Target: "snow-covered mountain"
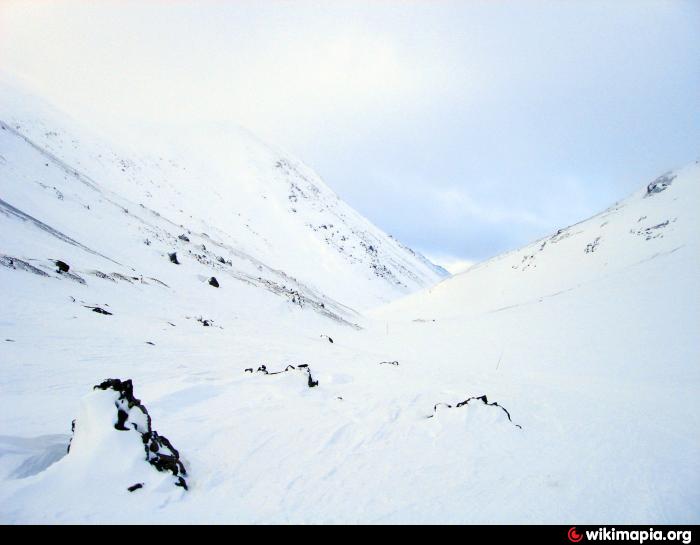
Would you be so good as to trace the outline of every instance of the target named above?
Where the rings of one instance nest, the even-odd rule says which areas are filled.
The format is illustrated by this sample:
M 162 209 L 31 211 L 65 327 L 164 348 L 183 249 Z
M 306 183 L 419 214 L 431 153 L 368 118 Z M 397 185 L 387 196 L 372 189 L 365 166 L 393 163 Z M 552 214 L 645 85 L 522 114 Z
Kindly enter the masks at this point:
M 700 511 L 700 400 L 700 334 L 700 164 L 696 163 L 643 185 L 638 192 L 588 220 L 560 230 L 525 247 L 480 264 L 431 288 L 380 309 L 374 317 L 387 323 L 397 337 L 411 338 L 410 355 L 418 365 L 429 368 L 430 382 L 450 390 L 435 395 L 435 400 L 454 404 L 469 395 L 485 394 L 506 406 L 522 430 L 479 434 L 466 413 L 458 417 L 455 409 L 437 408 L 437 417 L 447 419 L 440 433 L 459 434 L 463 442 L 477 444 L 478 457 L 470 458 L 467 445 L 456 447 L 472 470 L 450 467 L 451 478 L 460 483 L 444 494 L 439 507 L 426 515 L 422 505 L 406 506 L 399 518 L 495 521 L 600 522 L 698 522 Z M 396 358 L 409 356 L 397 350 Z
M 300 300 L 342 315 L 344 306 L 365 309 L 432 284 L 447 273 L 378 229 L 336 196 L 311 169 L 292 157 L 265 145 L 242 129 L 226 125 L 172 128 L 149 139 L 140 133 L 138 141 L 153 143 L 148 150 L 128 151 L 99 138 L 33 98 L 5 85 L 0 92 L 0 180 L 3 232 L 12 234 L 0 250 L 3 254 L 24 260 L 51 275 L 52 259 L 64 258 L 84 281 L 96 274 L 116 272 L 127 277 L 153 276 L 174 251 L 186 271 L 167 268 L 168 274 L 216 276 L 229 287 L 242 281 Z
M 475 265 L 468 270 L 444 281 L 435 287 L 405 298 L 388 307 L 399 312 L 423 313 L 432 318 L 455 319 L 525 304 L 535 304 L 546 298 L 607 281 L 618 276 L 633 277 L 635 272 L 665 261 L 670 254 L 686 255 L 687 265 L 678 265 L 671 274 L 688 283 L 688 288 L 695 287 L 696 277 L 692 259 L 699 257 L 694 251 L 700 232 L 700 221 L 694 212 L 696 205 L 700 204 L 699 167 L 697 163 L 677 171 L 668 172 L 640 188 L 638 192 L 589 219 L 559 230 L 524 247 Z M 651 285 L 648 292 L 654 295 Z
M 125 152 L 76 130 L 52 129 L 40 105 L 14 99 L 1 102 L 0 171 L 0 522 L 385 522 L 697 523 L 700 510 L 700 401 L 700 338 L 697 333 L 700 314 L 700 165 L 695 164 L 640 185 L 640 191 L 596 216 L 432 286 L 441 272 L 384 235 L 339 201 L 307 168 L 237 129 L 210 127 L 160 135 L 148 154 Z M 427 288 L 370 311 L 361 310 L 421 287 Z

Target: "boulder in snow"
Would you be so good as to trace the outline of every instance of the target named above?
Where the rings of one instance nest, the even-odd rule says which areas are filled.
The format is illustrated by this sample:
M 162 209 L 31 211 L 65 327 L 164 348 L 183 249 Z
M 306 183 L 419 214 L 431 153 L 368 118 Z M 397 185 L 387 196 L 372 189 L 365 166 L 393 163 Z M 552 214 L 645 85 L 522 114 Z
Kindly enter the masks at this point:
M 114 478 L 123 479 L 131 485 L 126 487 L 131 492 L 163 480 L 147 469 L 149 464 L 158 471 L 172 474 L 172 484 L 187 489 L 186 470 L 177 451 L 166 437 L 161 436 L 152 428 L 151 417 L 143 404 L 134 396 L 132 380 L 107 379 L 94 387 L 94 392 L 83 400 L 81 413 L 72 424 L 73 436 L 69 445 L 69 457 L 82 461 L 86 468 L 102 468 Z M 92 463 L 95 459 L 100 463 Z
M 55 260 L 54 262 L 57 267 L 57 272 L 61 273 L 65 273 L 69 271 L 70 267 L 68 264 L 61 260 Z
M 660 176 L 650 183 L 647 187 L 647 192 L 646 196 L 650 196 L 654 194 L 659 193 L 665 190 L 673 181 L 676 177 L 676 175 L 671 173 L 667 173 Z

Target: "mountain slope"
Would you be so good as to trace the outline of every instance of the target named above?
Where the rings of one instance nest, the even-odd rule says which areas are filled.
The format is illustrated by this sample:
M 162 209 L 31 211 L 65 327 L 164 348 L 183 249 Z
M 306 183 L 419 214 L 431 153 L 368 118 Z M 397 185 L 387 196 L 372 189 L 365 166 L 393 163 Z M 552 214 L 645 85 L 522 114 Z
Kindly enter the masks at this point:
M 550 297 L 616 276 L 631 274 L 650 260 L 664 261 L 669 254 L 687 255 L 688 265 L 671 273 L 683 278 L 690 273 L 689 288 L 694 286 L 692 272 L 700 223 L 693 209 L 700 201 L 700 189 L 697 182 L 699 167 L 695 164 L 675 172 L 667 173 L 646 185 L 633 195 L 591 218 L 560 230 L 527 246 L 476 265 L 428 290 L 405 298 L 391 307 L 399 312 L 403 309 L 427 313 L 427 317 L 453 318 L 474 316 L 486 311 L 495 311 L 509 306 L 539 302 L 541 298 Z
M 5 210 L 15 209 L 114 260 L 147 274 L 152 260 L 173 251 L 200 252 L 202 243 L 219 256 L 232 261 L 231 269 L 280 284 L 304 285 L 309 291 L 357 308 L 370 307 L 436 282 L 445 272 L 376 228 L 332 193 L 318 176 L 300 162 L 265 145 L 241 129 L 228 126 L 212 126 L 173 130 L 153 141 L 141 135 L 141 141 L 151 142 L 149 151 L 125 151 L 94 136 L 66 118 L 6 85 L 0 95 L 0 120 L 2 124 L 2 168 L 0 181 Z M 33 236 L 24 241 L 25 258 L 40 259 L 48 256 L 30 253 Z M 181 245 L 180 234 L 190 239 L 191 245 Z M 147 239 L 150 248 L 142 247 Z
M 700 479 L 696 461 L 700 455 L 700 403 L 696 395 L 700 384 L 700 338 L 697 333 L 700 320 L 700 218 L 700 165 L 696 164 L 660 177 L 602 213 L 527 246 L 478 265 L 426 291 L 393 303 L 375 314 L 399 338 L 411 339 L 410 353 L 396 351 L 396 357 L 410 357 L 429 365 L 436 383 L 463 386 L 442 394 L 438 400 L 452 403 L 483 392 L 506 405 L 528 437 L 518 448 L 505 447 L 500 459 L 507 466 L 485 463 L 476 482 L 489 485 L 479 498 L 475 520 L 574 522 L 698 522 Z M 397 518 L 423 517 L 411 506 Z M 451 509 L 452 517 L 435 513 L 437 517 L 459 520 L 459 514 Z M 489 436 L 477 438 L 482 447 Z M 511 482 L 498 480 L 507 475 Z

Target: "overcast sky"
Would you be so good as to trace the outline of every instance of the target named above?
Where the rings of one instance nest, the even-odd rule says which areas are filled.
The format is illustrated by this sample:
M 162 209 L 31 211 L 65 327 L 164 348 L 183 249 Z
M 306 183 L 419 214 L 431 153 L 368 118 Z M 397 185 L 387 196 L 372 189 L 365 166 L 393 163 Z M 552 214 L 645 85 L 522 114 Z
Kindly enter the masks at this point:
M 0 1 L 0 66 L 77 118 L 105 126 L 164 121 L 231 120 L 291 152 L 315 168 L 340 196 L 389 233 L 444 264 L 480 260 L 517 246 L 606 208 L 664 171 L 700 159 L 700 1 L 692 1 L 473 1 L 411 0 L 227 1 Z

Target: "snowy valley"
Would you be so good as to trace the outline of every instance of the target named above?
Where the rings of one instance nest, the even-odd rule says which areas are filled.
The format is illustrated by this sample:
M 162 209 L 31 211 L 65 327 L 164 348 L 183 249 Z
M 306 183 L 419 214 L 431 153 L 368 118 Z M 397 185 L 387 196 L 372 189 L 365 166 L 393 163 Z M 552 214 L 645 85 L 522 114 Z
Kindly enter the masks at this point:
M 0 102 L 0 522 L 248 522 L 611 523 L 697 523 L 700 510 L 700 401 L 700 281 L 700 164 L 641 181 L 639 191 L 597 215 L 453 276 L 386 234 L 337 197 L 308 166 L 237 127 L 215 125 L 155 130 L 150 150 L 103 138 L 8 84 L 2 84 Z M 109 378 L 133 381 L 133 392 L 102 385 Z

